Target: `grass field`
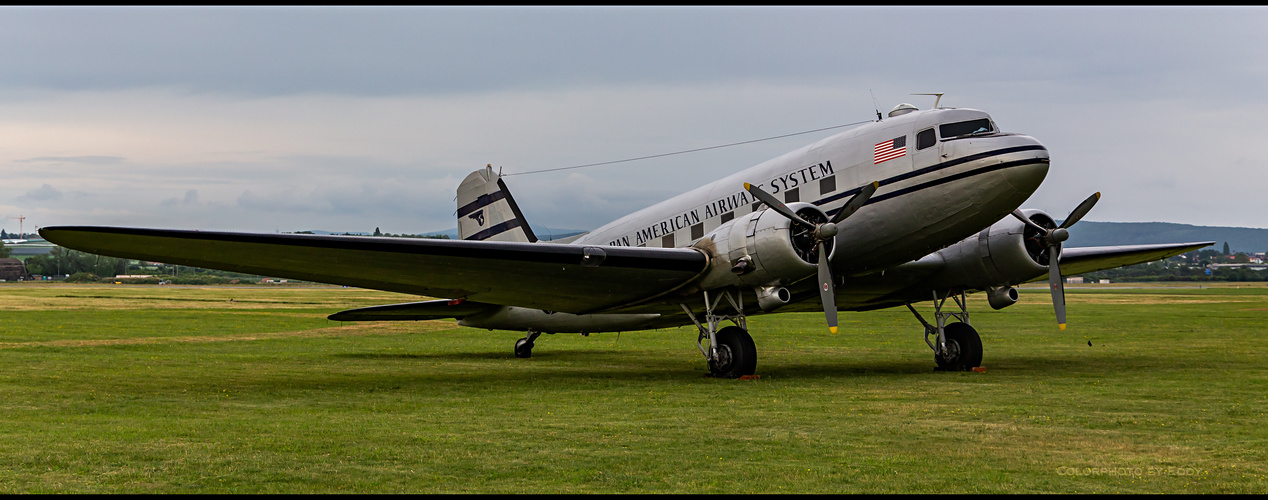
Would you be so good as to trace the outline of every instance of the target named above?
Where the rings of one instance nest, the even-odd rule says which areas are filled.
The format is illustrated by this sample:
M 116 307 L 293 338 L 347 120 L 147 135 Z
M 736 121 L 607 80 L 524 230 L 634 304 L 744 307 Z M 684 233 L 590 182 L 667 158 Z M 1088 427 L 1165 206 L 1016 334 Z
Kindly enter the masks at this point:
M 1046 290 L 1023 290 L 1021 304 L 993 312 L 982 296 L 970 297 L 972 322 L 983 338 L 985 373 L 937 373 L 919 325 L 906 309 L 842 314 L 842 334 L 828 334 L 821 313 L 772 315 L 749 320 L 759 353 L 758 380 L 712 380 L 687 328 L 620 334 L 542 336 L 530 359 L 514 359 L 511 346 L 523 333 L 460 328 L 453 321 L 341 324 L 324 319 L 336 310 L 417 299 L 410 296 L 338 287 L 312 288 L 24 285 L 0 285 L 0 491 L 8 493 L 115 492 L 636 493 L 843 493 L 1085 492 L 1268 493 L 1268 285 L 1232 282 L 1215 288 L 1069 289 L 1070 330 L 1058 332 Z

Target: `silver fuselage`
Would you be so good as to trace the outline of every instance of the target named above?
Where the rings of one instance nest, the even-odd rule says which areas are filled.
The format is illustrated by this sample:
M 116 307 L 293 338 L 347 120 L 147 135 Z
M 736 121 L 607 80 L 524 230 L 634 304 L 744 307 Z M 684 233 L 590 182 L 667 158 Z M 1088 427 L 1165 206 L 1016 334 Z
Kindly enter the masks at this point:
M 903 114 L 845 131 L 620 218 L 571 242 L 580 245 L 671 247 L 690 246 L 728 222 L 762 209 L 743 187 L 747 181 L 787 202 L 810 202 L 831 216 L 861 187 L 877 180 L 881 186 L 862 209 L 841 223 L 829 260 L 837 276 L 863 275 L 915 260 L 982 230 L 1020 206 L 1043 182 L 1049 167 L 1048 150 L 1030 136 L 999 132 L 993 121 L 990 133 L 943 138 L 939 125 L 991 118 L 983 111 L 961 108 L 940 108 Z M 671 316 L 671 308 L 651 307 L 627 311 L 644 314 L 549 315 L 535 310 L 509 307 L 497 313 L 464 320 L 464 324 L 494 328 L 570 331 L 609 331 L 634 329 L 632 322 L 644 327 L 690 324 L 686 315 Z M 905 138 L 905 154 L 878 162 L 882 145 L 899 137 Z M 931 128 L 937 133 L 934 144 L 921 148 L 916 135 Z M 798 296 L 812 296 L 813 280 L 807 280 L 801 287 L 788 287 Z M 849 295 L 849 280 L 837 290 L 838 296 Z
M 843 132 L 618 219 L 575 240 L 573 244 L 643 246 L 689 246 L 721 225 L 728 211 L 734 218 L 753 212 L 755 201 L 742 187 L 747 181 L 786 201 L 810 202 L 831 215 L 863 186 L 877 180 L 882 185 L 864 208 L 841 224 L 832 256 L 833 268 L 854 274 L 892 266 L 923 256 L 984 228 L 1014 210 L 1036 190 L 1048 172 L 1048 152 L 1038 140 L 1025 135 L 998 133 L 937 141 L 932 147 L 916 150 L 915 134 L 940 124 L 990 117 L 980 110 L 947 108 L 907 113 Z M 902 136 L 907 137 L 906 155 L 875 164 L 875 145 Z

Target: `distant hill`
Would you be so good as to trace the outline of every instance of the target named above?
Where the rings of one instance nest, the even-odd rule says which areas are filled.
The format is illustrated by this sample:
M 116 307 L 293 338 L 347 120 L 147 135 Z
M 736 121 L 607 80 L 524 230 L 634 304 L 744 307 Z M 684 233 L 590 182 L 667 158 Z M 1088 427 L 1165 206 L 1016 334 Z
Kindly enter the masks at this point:
M 343 235 L 347 234 L 354 235 L 369 236 L 373 234 L 369 232 L 336 232 L 320 230 L 309 230 L 310 233 L 317 235 Z
M 1216 241 L 1211 249 L 1222 250 L 1224 242 L 1228 242 L 1231 252 L 1268 252 L 1268 229 L 1238 227 L 1198 226 L 1185 224 L 1158 222 L 1097 222 L 1084 220 L 1077 223 L 1070 232 L 1071 236 L 1064 246 L 1071 247 L 1168 243 L 1206 241 Z

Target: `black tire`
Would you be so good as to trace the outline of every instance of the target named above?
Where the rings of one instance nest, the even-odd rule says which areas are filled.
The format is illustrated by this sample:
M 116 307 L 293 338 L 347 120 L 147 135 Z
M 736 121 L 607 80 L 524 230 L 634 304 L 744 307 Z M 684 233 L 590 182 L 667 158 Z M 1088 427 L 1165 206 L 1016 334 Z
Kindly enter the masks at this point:
M 514 350 L 516 358 L 530 358 L 533 345 L 528 342 L 527 338 L 522 338 L 516 341 Z
M 976 330 L 966 323 L 958 322 L 946 325 L 944 330 L 947 342 L 949 356 L 934 355 L 939 370 L 948 371 L 969 371 L 976 367 L 981 366 L 982 356 L 982 348 L 980 338 Z
M 743 329 L 732 325 L 717 332 L 718 360 L 709 363 L 711 373 L 714 377 L 735 379 L 745 375 L 753 375 L 756 369 L 757 359 L 756 347 L 750 335 Z

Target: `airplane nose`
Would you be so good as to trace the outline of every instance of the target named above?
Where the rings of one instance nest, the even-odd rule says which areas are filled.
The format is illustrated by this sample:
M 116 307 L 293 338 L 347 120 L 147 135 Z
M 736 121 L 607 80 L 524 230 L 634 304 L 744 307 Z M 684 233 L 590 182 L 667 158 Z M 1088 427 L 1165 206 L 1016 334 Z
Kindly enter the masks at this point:
M 1032 137 L 1019 135 L 1007 137 L 1008 143 L 1005 147 L 1016 150 L 1007 161 L 1015 165 L 1011 168 L 1004 169 L 1005 177 L 1008 183 L 1019 192 L 1028 196 L 1035 191 L 1045 178 L 1049 168 L 1050 160 L 1048 151 L 1041 142 Z

